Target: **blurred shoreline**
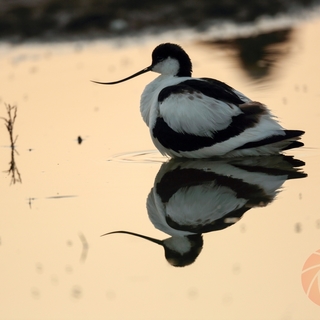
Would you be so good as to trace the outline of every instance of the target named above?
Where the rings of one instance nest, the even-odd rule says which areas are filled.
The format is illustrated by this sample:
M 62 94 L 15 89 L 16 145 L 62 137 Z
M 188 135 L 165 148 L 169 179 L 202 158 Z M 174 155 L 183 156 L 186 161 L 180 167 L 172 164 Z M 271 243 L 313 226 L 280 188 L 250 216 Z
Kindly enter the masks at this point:
M 208 31 L 214 26 L 225 25 L 231 22 L 240 25 L 257 24 L 261 20 L 268 20 L 282 16 L 302 17 L 308 12 L 313 13 L 320 4 L 320 0 L 298 0 L 290 1 L 280 0 L 260 1 L 254 2 L 247 0 L 227 0 L 222 2 L 215 0 L 192 0 L 184 1 L 178 0 L 174 2 L 166 0 L 160 2 L 137 0 L 133 1 L 119 0 L 72 0 L 68 1 L 56 0 L 0 0 L 0 41 L 19 42 L 31 40 L 42 41 L 67 40 L 79 38 L 109 38 L 121 36 L 136 35 L 142 32 L 146 32 L 150 34 L 155 34 L 170 30 L 189 28 L 195 31 Z

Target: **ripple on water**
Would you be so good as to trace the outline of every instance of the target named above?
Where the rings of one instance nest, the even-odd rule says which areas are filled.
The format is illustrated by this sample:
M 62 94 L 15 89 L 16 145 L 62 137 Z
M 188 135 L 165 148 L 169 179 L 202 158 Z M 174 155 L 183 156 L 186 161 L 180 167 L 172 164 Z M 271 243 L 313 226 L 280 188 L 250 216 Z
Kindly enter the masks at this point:
M 127 152 L 119 153 L 114 155 L 107 159 L 107 161 L 112 161 L 130 163 L 162 163 L 166 162 L 171 158 L 161 155 L 159 151 L 155 149 L 151 150 L 146 150 Z M 316 148 L 311 148 L 303 147 L 302 149 L 296 150 L 296 154 L 297 158 L 306 157 L 310 157 L 319 155 L 319 150 Z
M 140 150 L 142 151 L 137 151 L 121 153 L 114 155 L 108 159 L 106 160 L 109 161 L 113 161 L 129 163 L 162 163 L 167 161 L 168 159 L 167 157 L 163 156 L 156 150 Z

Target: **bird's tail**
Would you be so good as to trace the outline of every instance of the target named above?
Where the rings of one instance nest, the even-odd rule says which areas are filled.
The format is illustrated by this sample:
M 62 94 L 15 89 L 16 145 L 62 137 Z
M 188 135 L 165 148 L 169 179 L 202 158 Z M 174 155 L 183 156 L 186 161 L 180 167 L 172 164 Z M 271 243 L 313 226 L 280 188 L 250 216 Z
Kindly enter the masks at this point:
M 249 142 L 241 146 L 234 150 L 249 149 L 263 147 L 267 146 L 274 147 L 279 150 L 286 150 L 303 146 L 304 145 L 303 143 L 298 141 L 304 133 L 304 131 L 298 130 L 283 130 L 281 135 L 279 134 L 275 134 L 271 136 L 261 139 L 261 140 Z M 283 134 L 284 131 L 284 136 Z
M 296 148 L 304 146 L 304 143 L 296 140 L 302 139 L 301 138 L 301 136 L 306 132 L 299 130 L 284 130 L 285 134 L 284 138 L 283 136 L 283 141 L 287 141 L 290 143 L 288 144 L 282 148 L 282 150 L 286 150 L 294 148 Z

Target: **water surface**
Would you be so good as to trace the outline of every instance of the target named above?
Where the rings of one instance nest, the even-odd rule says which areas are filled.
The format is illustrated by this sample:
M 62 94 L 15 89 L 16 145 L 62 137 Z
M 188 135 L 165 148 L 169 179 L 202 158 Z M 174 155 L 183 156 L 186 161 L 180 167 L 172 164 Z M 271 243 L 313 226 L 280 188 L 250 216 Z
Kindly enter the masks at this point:
M 224 41 L 199 36 L 202 40 L 191 39 L 181 33 L 167 33 L 154 38 L 136 38 L 130 41 L 82 41 L 59 43 L 11 45 L 0 44 L 0 116 L 7 117 L 5 103 L 18 107 L 14 131 L 17 136 L 15 162 L 22 181 L 15 183 L 7 172 L 11 158 L 9 135 L 3 121 L 0 127 L 1 206 L 0 225 L 0 281 L 1 319 L 303 319 L 319 319 L 320 307 L 307 297 L 301 283 L 301 270 L 307 258 L 320 247 L 319 174 L 319 83 L 320 19 L 313 19 L 280 31 L 259 46 L 257 37 L 247 44 L 237 40 Z M 148 196 L 163 174 L 165 159 L 155 150 L 139 112 L 139 98 L 144 86 L 156 76 L 150 73 L 119 85 L 110 87 L 95 85 L 89 80 L 112 81 L 131 74 L 149 65 L 151 52 L 158 42 L 171 41 L 181 44 L 193 59 L 194 76 L 210 76 L 224 81 L 254 99 L 266 103 L 286 128 L 305 130 L 305 147 L 286 153 L 300 161 L 298 177 L 270 175 L 268 179 L 260 172 L 254 178 L 245 170 L 237 171 L 249 184 L 257 179 L 268 188 L 267 198 L 254 202 L 249 193 L 243 214 L 227 219 L 228 226 L 219 230 L 205 230 L 202 250 L 193 264 L 183 267 L 174 267 L 165 260 L 163 247 L 123 233 L 100 237 L 104 233 L 121 230 L 139 233 L 162 240 L 170 237 L 168 229 L 156 228 L 149 218 L 146 206 Z M 202 167 L 201 171 L 222 174 L 227 164 L 218 164 L 222 169 L 217 173 L 217 164 L 211 162 Z M 247 59 L 248 45 L 259 49 L 259 56 Z M 259 165 L 283 170 L 283 164 L 266 162 Z M 284 166 L 288 171 L 296 172 L 291 166 Z

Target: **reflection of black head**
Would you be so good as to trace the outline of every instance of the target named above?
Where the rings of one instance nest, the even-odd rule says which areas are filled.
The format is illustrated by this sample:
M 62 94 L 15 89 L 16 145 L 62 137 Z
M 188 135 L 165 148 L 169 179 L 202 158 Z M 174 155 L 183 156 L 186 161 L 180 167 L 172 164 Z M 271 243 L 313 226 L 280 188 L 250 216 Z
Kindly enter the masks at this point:
M 183 253 L 179 252 L 174 248 L 172 248 L 168 246 L 166 246 L 166 241 L 170 239 L 172 239 L 171 238 L 164 240 L 164 244 L 163 244 L 165 251 L 165 256 L 167 260 L 172 266 L 179 267 L 183 267 L 192 264 L 196 259 L 202 250 L 203 244 L 203 238 L 201 234 L 197 234 L 183 237 L 189 240 L 191 246 L 189 250 Z
M 140 234 L 127 231 L 114 231 L 102 235 L 102 236 L 119 233 L 133 235 L 144 239 L 160 245 L 164 248 L 165 252 L 165 256 L 168 262 L 173 266 L 178 266 L 180 267 L 189 265 L 193 263 L 201 252 L 203 245 L 203 239 L 201 234 L 197 234 L 185 236 L 175 236 L 168 238 L 164 240 L 160 240 L 146 236 Z

